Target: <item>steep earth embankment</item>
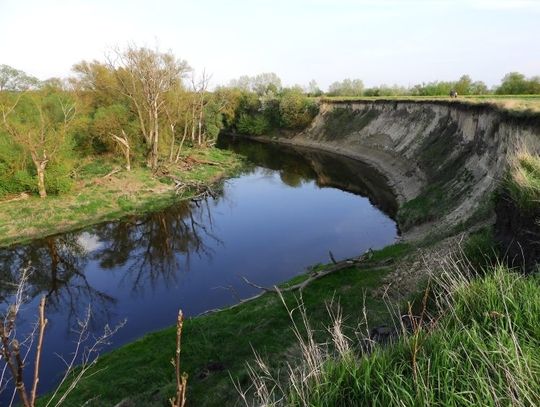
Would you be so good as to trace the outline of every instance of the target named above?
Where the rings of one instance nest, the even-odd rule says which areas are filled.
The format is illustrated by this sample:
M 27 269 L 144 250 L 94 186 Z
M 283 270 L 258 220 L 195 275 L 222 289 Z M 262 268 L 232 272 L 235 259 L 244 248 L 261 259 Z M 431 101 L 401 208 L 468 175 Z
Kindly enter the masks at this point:
M 418 236 L 421 232 L 435 227 L 443 229 L 471 219 L 489 203 L 489 196 L 505 173 L 510 159 L 520 148 L 524 147 L 536 154 L 540 152 L 540 116 L 532 113 L 507 111 L 489 104 L 473 104 L 457 101 L 410 101 L 376 100 L 370 101 L 336 102 L 322 102 L 319 113 L 307 129 L 291 138 L 277 140 L 283 143 L 306 146 L 334 152 L 362 160 L 374 166 L 386 176 L 400 203 L 398 218 L 401 228 L 410 236 Z

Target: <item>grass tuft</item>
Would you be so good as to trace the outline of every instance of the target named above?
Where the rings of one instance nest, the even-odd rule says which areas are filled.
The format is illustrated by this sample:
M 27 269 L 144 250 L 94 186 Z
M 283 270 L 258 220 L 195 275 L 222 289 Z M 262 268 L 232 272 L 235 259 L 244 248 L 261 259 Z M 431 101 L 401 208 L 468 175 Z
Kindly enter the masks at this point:
M 511 199 L 523 210 L 530 210 L 538 206 L 540 199 L 540 156 L 532 154 L 523 147 L 516 155 L 511 165 L 511 168 L 504 185 Z

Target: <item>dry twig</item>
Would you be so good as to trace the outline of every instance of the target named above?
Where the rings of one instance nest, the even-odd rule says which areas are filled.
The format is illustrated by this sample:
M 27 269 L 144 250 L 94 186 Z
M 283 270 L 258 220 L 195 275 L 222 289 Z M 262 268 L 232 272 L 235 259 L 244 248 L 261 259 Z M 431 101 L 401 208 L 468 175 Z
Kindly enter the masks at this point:
M 176 396 L 169 400 L 172 407 L 184 407 L 186 400 L 186 393 L 187 381 L 188 375 L 185 373 L 181 373 L 180 361 L 181 347 L 181 340 L 183 325 L 184 320 L 182 311 L 179 310 L 177 321 L 177 334 L 176 345 L 175 358 L 171 362 L 175 368 L 176 384 Z

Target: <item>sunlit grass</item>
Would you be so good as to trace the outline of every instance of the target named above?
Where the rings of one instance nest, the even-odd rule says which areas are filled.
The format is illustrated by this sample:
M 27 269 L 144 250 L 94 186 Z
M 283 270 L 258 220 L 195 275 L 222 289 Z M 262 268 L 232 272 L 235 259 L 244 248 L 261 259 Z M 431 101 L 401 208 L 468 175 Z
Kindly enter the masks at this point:
M 511 164 L 510 170 L 505 182 L 505 187 L 512 200 L 522 209 L 530 209 L 538 206 L 540 199 L 540 156 L 532 154 L 523 147 L 516 155 Z
M 0 245 L 6 245 L 77 228 L 129 214 L 140 213 L 162 209 L 170 205 L 179 199 L 174 192 L 174 185 L 152 175 L 149 169 L 136 166 L 131 172 L 123 171 L 114 174 L 110 179 L 102 177 L 114 170 L 111 162 L 98 158 L 93 161 L 84 162 L 74 176 L 77 186 L 68 193 L 61 195 L 51 195 L 44 199 L 32 195 L 28 199 L 9 202 L 0 202 Z M 187 170 L 176 170 L 175 174 L 185 180 L 211 182 L 224 175 L 234 173 L 241 165 L 241 160 L 230 152 L 214 149 L 186 149 L 185 155 L 192 154 L 204 160 L 211 161 L 217 165 L 200 163 Z
M 424 308 L 419 321 L 411 327 L 402 326 L 400 339 L 387 346 L 372 343 L 366 354 L 359 350 L 354 340 L 346 336 L 340 314 L 335 317 L 326 340 L 317 344 L 306 334 L 298 334 L 303 352 L 300 361 L 292 361 L 286 372 L 286 381 L 268 374 L 265 361 L 258 356 L 250 371 L 253 385 L 246 393 L 246 400 L 254 400 L 254 405 L 299 406 L 422 406 L 477 406 L 482 405 L 535 406 L 540 404 L 540 295 L 540 279 L 517 275 L 502 266 L 496 266 L 481 278 L 463 271 L 458 263 L 449 267 L 435 283 L 433 309 Z

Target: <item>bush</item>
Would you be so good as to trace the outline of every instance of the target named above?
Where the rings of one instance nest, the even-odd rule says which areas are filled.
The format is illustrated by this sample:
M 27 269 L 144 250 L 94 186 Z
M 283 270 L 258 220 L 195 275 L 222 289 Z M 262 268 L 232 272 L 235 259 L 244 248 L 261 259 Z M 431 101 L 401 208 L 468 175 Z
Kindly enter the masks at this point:
M 262 114 L 250 115 L 246 114 L 242 114 L 238 121 L 237 127 L 238 131 L 242 134 L 258 136 L 262 135 L 268 132 L 270 128 L 269 120 Z
M 69 164 L 64 163 L 60 164 L 55 162 L 54 164 L 50 164 L 45 173 L 45 183 L 46 189 L 48 194 L 53 194 L 57 195 L 69 192 L 73 186 L 73 181 L 70 175 L 71 167 Z M 37 192 L 37 186 L 35 190 Z
M 11 194 L 17 194 L 25 192 L 38 194 L 37 181 L 37 177 L 35 171 L 32 167 L 22 170 L 18 170 L 13 173 L 9 172 L 1 162 L 0 164 L 0 197 Z M 45 171 L 45 185 L 48 194 L 62 194 L 70 191 L 73 185 L 73 181 L 70 175 L 71 166 L 64 164 L 50 164 Z
M 503 187 L 517 206 L 523 210 L 530 210 L 538 207 L 538 203 L 540 200 L 540 157 L 523 150 L 517 154 L 510 171 L 504 183 Z
M 231 112 L 227 112 L 225 124 L 230 129 L 236 129 L 239 133 L 258 136 L 268 133 L 272 130 L 282 129 L 301 130 L 308 126 L 319 111 L 318 103 L 304 94 L 302 89 L 298 87 L 269 90 L 261 94 L 243 91 L 238 98 L 234 111 L 234 120 L 230 118 Z
M 498 257 L 498 249 L 494 237 L 492 227 L 486 227 L 470 235 L 464 245 L 463 250 L 465 256 L 470 263 L 476 270 L 480 272 L 490 266 L 494 265 Z
M 309 125 L 318 112 L 318 106 L 316 102 L 299 92 L 289 91 L 284 93 L 280 100 L 279 107 L 279 111 L 282 126 L 289 129 L 296 129 L 298 130 L 303 129 Z

